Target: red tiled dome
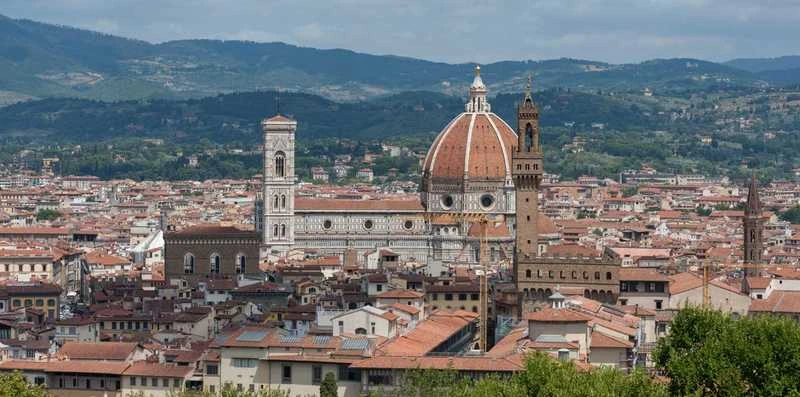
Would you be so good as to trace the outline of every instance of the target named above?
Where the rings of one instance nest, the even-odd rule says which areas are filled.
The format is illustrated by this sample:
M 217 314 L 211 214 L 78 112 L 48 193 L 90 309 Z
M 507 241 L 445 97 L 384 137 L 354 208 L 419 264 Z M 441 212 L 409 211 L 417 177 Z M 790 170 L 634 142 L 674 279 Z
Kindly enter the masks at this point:
M 466 178 L 474 180 L 487 179 L 510 179 L 511 169 L 511 149 L 517 139 L 515 132 L 499 117 L 493 113 L 487 99 L 487 90 L 480 76 L 480 68 L 476 67 L 474 80 L 470 87 L 470 99 L 465 105 L 465 111 L 452 120 L 437 137 L 428 152 L 423 168 L 423 175 L 432 178 Z
M 502 179 L 511 174 L 511 148 L 518 138 L 513 130 L 501 119 L 493 113 L 487 112 L 464 112 L 451 121 L 438 136 L 429 150 L 422 171 L 431 177 L 466 177 L 470 179 Z

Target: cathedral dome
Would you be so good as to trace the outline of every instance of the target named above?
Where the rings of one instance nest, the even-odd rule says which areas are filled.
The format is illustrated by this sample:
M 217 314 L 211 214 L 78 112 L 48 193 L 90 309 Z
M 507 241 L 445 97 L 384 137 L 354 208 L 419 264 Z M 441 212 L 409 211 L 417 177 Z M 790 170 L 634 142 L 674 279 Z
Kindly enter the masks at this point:
M 457 116 L 441 131 L 428 151 L 423 167 L 423 175 L 431 181 L 442 180 L 452 181 L 456 178 L 472 180 L 503 180 L 510 179 L 512 146 L 517 142 L 517 136 L 511 127 L 495 114 L 490 111 L 490 106 L 486 99 L 487 90 L 480 76 L 480 68 L 476 67 L 474 80 L 470 87 L 470 99 L 465 106 L 465 111 Z

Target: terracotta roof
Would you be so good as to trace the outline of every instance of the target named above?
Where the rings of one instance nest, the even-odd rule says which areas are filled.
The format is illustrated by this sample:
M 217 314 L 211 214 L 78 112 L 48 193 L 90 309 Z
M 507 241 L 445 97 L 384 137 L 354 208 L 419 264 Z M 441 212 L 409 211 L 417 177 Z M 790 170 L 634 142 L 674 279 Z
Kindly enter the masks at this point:
M 399 299 L 418 299 L 424 297 L 424 294 L 420 292 L 412 290 L 406 290 L 396 289 L 392 290 L 386 291 L 377 295 L 376 298 Z
M 68 358 L 71 360 L 105 360 L 122 361 L 127 359 L 134 352 L 138 345 L 137 343 L 114 342 L 66 342 L 58 352 L 59 356 Z
M 633 348 L 634 344 L 630 341 L 626 341 L 611 337 L 596 331 L 591 333 L 591 339 L 590 348 Z
M 669 291 L 671 295 L 678 294 L 693 289 L 702 287 L 703 282 L 701 277 L 692 273 L 684 272 L 670 276 L 670 282 Z M 741 294 L 741 291 L 734 287 L 718 280 L 710 280 L 709 285 L 724 289 L 734 293 Z
M 385 307 L 385 309 L 390 310 L 396 310 L 404 312 L 411 315 L 416 314 L 420 312 L 420 310 L 413 306 L 412 306 L 405 304 L 399 303 L 395 303 Z
M 591 317 L 570 309 L 559 309 L 545 308 L 540 311 L 526 313 L 524 317 L 526 321 L 547 322 L 588 322 L 591 318 Z
M 85 259 L 88 264 L 95 264 L 103 266 L 110 266 L 127 265 L 132 263 L 129 259 L 107 254 L 100 252 L 96 251 L 85 255 Z
M 666 282 L 670 281 L 670 278 L 660 273 L 655 269 L 649 268 L 623 267 L 619 269 L 619 281 L 653 281 Z
M 147 362 L 143 361 L 139 361 L 134 363 L 124 371 L 123 375 L 128 376 L 170 377 L 171 378 L 184 378 L 193 372 L 194 368 L 191 366 L 181 366 Z
M 68 360 L 46 361 L 18 360 L 11 360 L 0 363 L 0 370 L 40 371 L 51 373 L 76 373 L 122 375 L 124 371 L 128 368 L 130 364 L 126 362 L 118 362 L 83 360 L 76 361 Z
M 800 314 L 800 291 L 772 291 L 767 299 L 757 300 L 753 300 L 749 309 L 750 312 L 764 312 L 780 314 L 782 313 L 795 315 Z
M 392 340 L 380 348 L 382 352 L 388 355 L 403 356 L 421 356 L 426 354 L 435 348 L 446 340 L 451 336 L 473 322 L 477 318 L 478 314 L 462 311 L 457 311 L 449 312 L 440 310 L 433 313 L 425 320 L 419 323 L 417 327 L 407 333 Z
M 378 356 L 354 363 L 351 367 L 365 369 L 414 369 L 418 368 L 422 369 L 433 368 L 439 369 L 448 368 L 465 371 L 500 372 L 511 372 L 520 371 L 524 368 L 517 363 L 504 358 L 462 356 L 450 357 L 428 357 Z
M 0 227 L 0 235 L 10 234 L 11 235 L 27 234 L 36 235 L 66 235 L 70 234 L 70 230 L 65 228 L 53 227 Z
M 539 214 L 536 218 L 537 226 L 537 233 L 541 235 L 550 234 L 557 234 L 558 230 L 555 224 L 552 219 L 547 216 L 543 214 Z
M 772 278 L 764 277 L 746 277 L 746 281 L 750 289 L 766 289 L 772 281 Z
M 576 244 L 559 244 L 555 245 L 550 245 L 546 247 L 545 256 L 556 256 L 579 257 L 598 257 L 602 256 L 600 252 L 592 248 L 583 246 Z
M 467 177 L 473 180 L 488 179 L 503 179 L 506 175 L 510 175 L 511 150 L 517 139 L 516 133 L 504 121 L 492 113 L 462 113 L 450 122 L 437 137 L 430 148 L 423 166 L 423 173 L 433 178 L 457 178 L 462 179 Z

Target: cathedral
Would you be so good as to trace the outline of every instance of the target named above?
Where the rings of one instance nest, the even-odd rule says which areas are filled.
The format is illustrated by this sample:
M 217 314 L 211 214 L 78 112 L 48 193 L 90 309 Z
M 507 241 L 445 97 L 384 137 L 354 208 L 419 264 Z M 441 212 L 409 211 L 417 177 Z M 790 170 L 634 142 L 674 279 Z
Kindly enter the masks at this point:
M 246 237 L 235 231 L 229 239 L 221 229 L 167 233 L 166 275 L 185 277 L 202 276 L 215 271 L 223 276 L 248 273 L 256 270 L 257 266 L 247 266 L 257 255 L 260 262 L 284 258 L 292 249 L 311 250 L 322 254 L 341 255 L 354 252 L 359 265 L 369 269 L 378 267 L 363 258 L 369 253 L 386 252 L 401 262 L 416 262 L 427 273 L 437 275 L 449 265 L 472 265 L 480 260 L 480 240 L 486 237 L 489 262 L 505 261 L 513 266 L 513 273 L 522 301 L 541 301 L 561 287 L 577 289 L 594 298 L 611 302 L 618 296 L 618 264 L 602 257 L 549 257 L 540 230 L 554 227 L 547 217 L 539 216 L 538 201 L 544 170 L 539 123 L 539 111 L 532 97 L 530 81 L 517 111 L 516 131 L 492 111 L 481 75 L 477 66 L 464 111 L 453 118 L 435 138 L 423 162 L 419 196 L 402 199 L 338 199 L 299 197 L 295 195 L 295 135 L 298 122 L 280 114 L 263 120 L 263 185 L 256 201 L 255 216 L 256 232 Z M 208 244 L 243 244 L 247 250 L 232 251 L 208 246 Z M 485 219 L 486 223 L 475 222 L 475 215 Z M 257 254 L 252 250 L 257 243 L 260 247 Z
M 476 67 L 475 74 L 464 111 L 447 124 L 432 144 L 423 164 L 420 196 L 410 199 L 355 200 L 295 197 L 293 192 L 294 174 L 294 134 L 296 122 L 280 115 L 264 120 L 264 172 L 262 198 L 257 205 L 257 229 L 263 237 L 263 257 L 273 258 L 283 256 L 290 247 L 315 250 L 322 253 L 341 254 L 346 250 L 354 250 L 361 255 L 374 250 L 388 250 L 397 254 L 401 261 L 415 261 L 434 270 L 443 263 L 476 263 L 478 256 L 480 227 L 450 214 L 475 213 L 485 214 L 495 221 L 489 234 L 490 258 L 496 260 L 513 257 L 513 233 L 515 214 L 515 193 L 511 170 L 512 148 L 518 137 L 511 127 L 491 110 L 486 87 L 480 75 L 480 68 Z

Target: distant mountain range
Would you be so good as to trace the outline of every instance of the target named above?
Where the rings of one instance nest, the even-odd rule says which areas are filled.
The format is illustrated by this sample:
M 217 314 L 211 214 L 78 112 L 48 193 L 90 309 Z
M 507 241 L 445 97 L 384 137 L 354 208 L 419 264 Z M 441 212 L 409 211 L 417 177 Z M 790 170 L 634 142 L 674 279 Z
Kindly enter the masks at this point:
M 369 55 L 341 49 L 323 50 L 276 43 L 205 40 L 184 40 L 155 44 L 84 30 L 0 16 L 0 105 L 36 98 L 73 97 L 110 101 L 152 98 L 194 98 L 226 93 L 262 90 L 279 90 L 311 93 L 338 101 L 358 101 L 406 91 L 422 90 L 462 96 L 471 80 L 473 64 L 448 64 L 404 57 Z M 584 90 L 640 90 L 648 87 L 658 92 L 720 86 L 768 86 L 800 82 L 800 56 L 770 59 L 739 59 L 722 64 L 693 59 L 658 59 L 635 64 L 616 64 L 574 59 L 497 62 L 483 66 L 485 79 L 493 93 L 517 92 L 524 86 L 527 73 L 534 72 L 536 89 L 560 87 Z

